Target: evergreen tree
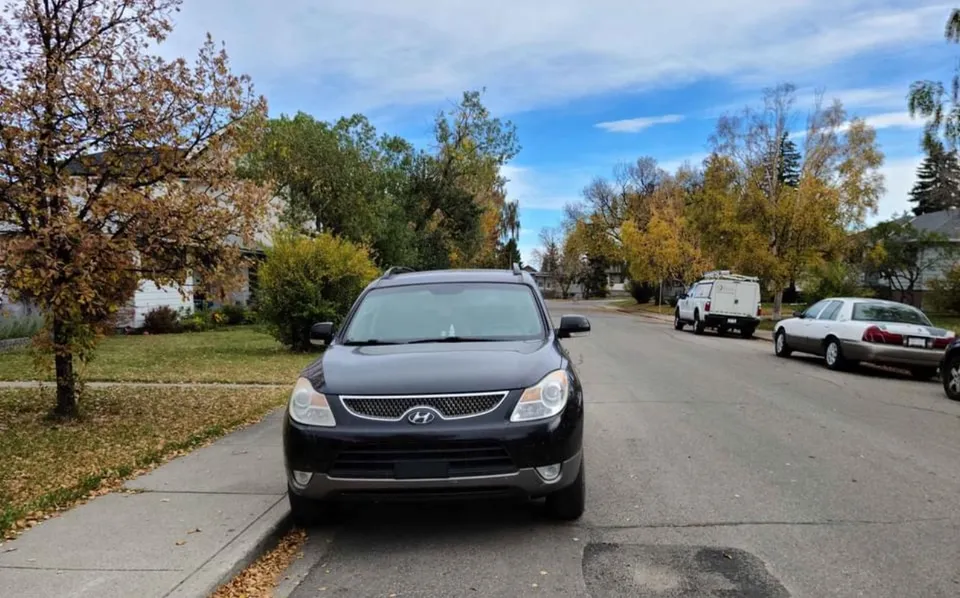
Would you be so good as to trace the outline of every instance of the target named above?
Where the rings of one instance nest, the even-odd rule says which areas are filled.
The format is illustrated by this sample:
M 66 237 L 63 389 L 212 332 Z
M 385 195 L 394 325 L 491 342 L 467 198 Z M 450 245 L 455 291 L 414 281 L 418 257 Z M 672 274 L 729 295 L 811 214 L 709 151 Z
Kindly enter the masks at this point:
M 960 165 L 955 152 L 948 151 L 940 143 L 933 143 L 929 145 L 927 155 L 917 171 L 917 180 L 910 194 L 910 201 L 915 204 L 912 211 L 917 215 L 938 211 L 954 207 L 960 207 Z
M 780 152 L 779 179 L 782 184 L 795 188 L 799 187 L 801 166 L 801 155 L 795 144 L 789 137 L 788 133 L 785 130 L 780 140 Z

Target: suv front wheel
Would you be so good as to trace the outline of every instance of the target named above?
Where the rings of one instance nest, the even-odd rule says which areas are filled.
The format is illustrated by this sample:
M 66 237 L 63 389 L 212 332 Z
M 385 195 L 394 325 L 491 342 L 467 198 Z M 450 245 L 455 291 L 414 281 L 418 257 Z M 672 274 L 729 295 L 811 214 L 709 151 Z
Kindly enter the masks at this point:
M 572 484 L 546 497 L 546 511 L 554 519 L 565 521 L 571 521 L 579 519 L 585 511 L 586 488 L 585 483 L 585 462 L 581 461 L 579 473 Z

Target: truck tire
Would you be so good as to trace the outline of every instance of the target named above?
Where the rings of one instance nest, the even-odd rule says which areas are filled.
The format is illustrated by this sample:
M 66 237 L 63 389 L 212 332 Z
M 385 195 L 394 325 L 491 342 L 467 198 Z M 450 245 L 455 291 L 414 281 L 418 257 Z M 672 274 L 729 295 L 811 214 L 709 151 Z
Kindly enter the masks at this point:
M 699 311 L 695 311 L 694 318 L 694 334 L 698 335 L 702 335 L 704 332 L 706 327 L 704 322 L 700 318 Z

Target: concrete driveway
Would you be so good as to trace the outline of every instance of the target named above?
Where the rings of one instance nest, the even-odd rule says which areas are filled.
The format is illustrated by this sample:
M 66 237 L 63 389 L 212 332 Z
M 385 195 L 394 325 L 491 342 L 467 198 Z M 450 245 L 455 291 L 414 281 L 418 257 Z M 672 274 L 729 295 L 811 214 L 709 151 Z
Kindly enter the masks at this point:
M 960 594 L 960 406 L 947 400 L 938 384 L 871 370 L 849 374 L 830 372 L 817 359 L 775 359 L 770 343 L 674 331 L 670 326 L 584 304 L 553 307 L 588 314 L 593 324 L 593 335 L 566 342 L 584 380 L 587 399 L 586 463 L 588 468 L 588 510 L 580 524 L 560 525 L 539 519 L 536 508 L 491 504 L 358 507 L 337 528 L 312 530 L 307 559 L 318 559 L 293 596 L 381 596 L 414 597 L 485 596 L 791 596 L 954 597 Z

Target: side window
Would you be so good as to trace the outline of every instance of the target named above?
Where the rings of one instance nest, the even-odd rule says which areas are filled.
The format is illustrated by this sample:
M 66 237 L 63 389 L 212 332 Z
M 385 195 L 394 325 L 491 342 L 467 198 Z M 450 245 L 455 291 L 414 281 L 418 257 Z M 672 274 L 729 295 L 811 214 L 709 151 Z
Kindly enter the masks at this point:
M 712 283 L 705 283 L 697 285 L 695 296 L 699 298 L 709 298 L 712 287 Z
M 804 312 L 806 318 L 810 319 L 814 319 L 818 316 L 820 311 L 830 302 L 826 300 L 821 301 L 816 303 Z
M 842 306 L 842 301 L 831 301 L 827 307 L 818 315 L 817 320 L 835 320 Z

